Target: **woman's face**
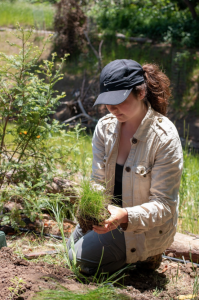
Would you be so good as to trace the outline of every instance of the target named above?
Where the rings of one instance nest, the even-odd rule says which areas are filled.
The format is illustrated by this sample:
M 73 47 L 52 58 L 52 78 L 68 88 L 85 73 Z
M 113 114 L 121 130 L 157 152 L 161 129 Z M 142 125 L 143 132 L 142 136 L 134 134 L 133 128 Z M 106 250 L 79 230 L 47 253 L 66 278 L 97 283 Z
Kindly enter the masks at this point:
M 146 107 L 143 101 L 142 100 L 144 97 L 143 98 L 141 94 L 137 99 L 131 92 L 130 94 L 125 101 L 120 104 L 116 105 L 106 105 L 107 108 L 109 112 L 116 116 L 119 122 L 125 122 L 136 117 L 136 118 L 144 114 L 143 113 L 146 109 Z

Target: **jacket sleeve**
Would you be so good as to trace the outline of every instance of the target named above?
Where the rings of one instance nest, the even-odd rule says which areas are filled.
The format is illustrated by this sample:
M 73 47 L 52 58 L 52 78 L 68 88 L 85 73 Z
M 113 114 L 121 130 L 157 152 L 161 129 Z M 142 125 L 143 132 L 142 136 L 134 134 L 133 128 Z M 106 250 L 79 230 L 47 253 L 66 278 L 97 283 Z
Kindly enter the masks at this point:
M 161 142 L 158 148 L 156 153 L 154 165 L 151 172 L 151 184 L 149 202 L 139 205 L 132 207 L 127 207 L 126 209 L 128 212 L 128 224 L 126 232 L 132 231 L 135 233 L 142 233 L 151 229 L 156 226 L 160 226 L 173 217 L 178 208 L 178 195 L 183 165 L 183 157 L 181 143 L 178 136 L 172 140 L 168 140 L 163 143 Z
M 92 142 L 93 159 L 92 166 L 92 171 L 91 178 L 96 184 L 93 185 L 98 189 L 101 189 L 105 184 L 105 165 L 104 161 L 105 151 L 104 138 L 102 128 L 102 124 L 100 120 L 96 126 L 93 137 Z

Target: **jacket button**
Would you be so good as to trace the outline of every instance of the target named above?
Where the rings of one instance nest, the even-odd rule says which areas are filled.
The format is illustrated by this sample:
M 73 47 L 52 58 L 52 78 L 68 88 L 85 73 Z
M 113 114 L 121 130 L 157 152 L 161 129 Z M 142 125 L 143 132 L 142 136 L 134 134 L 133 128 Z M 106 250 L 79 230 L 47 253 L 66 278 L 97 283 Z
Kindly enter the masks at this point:
M 158 119 L 159 123 L 162 123 L 162 119 L 160 118 Z
M 162 230 L 160 230 L 159 233 L 162 234 Z
M 137 143 L 137 139 L 135 138 L 132 139 L 132 144 L 136 144 Z
M 126 172 L 130 172 L 131 168 L 129 167 L 127 167 L 125 168 Z
M 133 253 L 137 250 L 134 248 L 132 248 L 131 251 Z

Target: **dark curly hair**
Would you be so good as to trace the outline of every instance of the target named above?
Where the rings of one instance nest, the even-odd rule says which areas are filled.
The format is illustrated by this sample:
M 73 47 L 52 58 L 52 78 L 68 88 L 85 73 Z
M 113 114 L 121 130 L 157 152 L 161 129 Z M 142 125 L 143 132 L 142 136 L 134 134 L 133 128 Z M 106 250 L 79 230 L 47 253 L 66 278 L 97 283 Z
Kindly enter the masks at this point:
M 145 99 L 149 101 L 153 109 L 162 114 L 162 115 L 166 115 L 168 103 L 168 101 L 171 96 L 170 81 L 168 77 L 161 71 L 158 65 L 154 64 L 146 64 L 142 66 L 142 67 L 144 71 L 144 75 L 145 83 L 141 85 L 136 87 L 132 92 L 135 96 L 136 97 L 140 91 L 144 88 L 146 90 L 146 94 Z

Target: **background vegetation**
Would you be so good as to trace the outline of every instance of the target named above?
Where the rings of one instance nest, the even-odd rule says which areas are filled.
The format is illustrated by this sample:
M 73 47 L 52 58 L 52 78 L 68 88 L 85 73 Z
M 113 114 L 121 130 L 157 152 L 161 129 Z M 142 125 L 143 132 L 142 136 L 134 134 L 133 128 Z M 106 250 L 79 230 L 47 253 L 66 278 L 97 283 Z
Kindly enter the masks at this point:
M 199 10 L 198 1 L 180 1 L 162 0 L 132 1 L 128 0 L 120 1 L 111 1 L 105 0 L 103 1 L 98 1 L 92 8 L 90 12 L 90 16 L 94 17 L 98 25 L 99 29 L 108 34 L 112 34 L 116 32 L 121 32 L 127 36 L 141 36 L 151 38 L 158 41 L 165 41 L 177 45 L 192 47 L 198 46 L 198 32 L 199 24 L 197 14 Z
M 39 1 L 32 2 L 25 0 L 9 1 L 0 0 L 0 26 L 3 27 L 7 26 L 11 27 L 15 27 L 18 21 L 21 25 L 27 27 L 33 26 L 38 29 L 43 30 L 47 29 L 48 30 L 53 30 L 53 21 L 55 9 L 49 2 Z

